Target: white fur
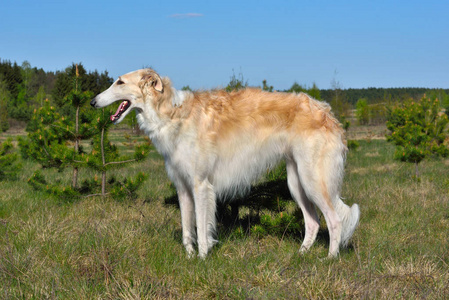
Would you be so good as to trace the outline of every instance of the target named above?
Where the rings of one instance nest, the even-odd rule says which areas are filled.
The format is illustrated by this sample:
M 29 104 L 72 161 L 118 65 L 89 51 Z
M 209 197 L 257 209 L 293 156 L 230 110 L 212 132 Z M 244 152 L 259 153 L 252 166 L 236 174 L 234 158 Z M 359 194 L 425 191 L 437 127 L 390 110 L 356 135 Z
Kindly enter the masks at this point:
M 303 212 L 305 223 L 305 236 L 300 251 L 307 251 L 315 241 L 319 228 L 319 221 L 315 206 L 322 211 L 329 229 L 330 241 L 329 256 L 337 256 L 340 245 L 347 245 L 358 223 L 360 213 L 357 203 L 350 208 L 340 199 L 340 188 L 342 183 L 346 149 L 341 128 L 331 114 L 328 104 L 317 101 L 304 94 L 265 93 L 255 90 L 232 95 L 215 92 L 197 94 L 172 88 L 167 77 L 163 80 L 153 70 L 147 69 L 125 74 L 107 90 L 92 100 L 91 104 L 96 107 L 103 107 L 119 100 L 130 100 L 131 106 L 116 122 L 121 122 L 131 109 L 135 109 L 140 127 L 145 131 L 164 158 L 168 175 L 175 185 L 178 193 L 182 221 L 183 241 L 189 256 L 194 255 L 194 243 L 198 244 L 199 257 L 204 258 L 215 243 L 214 234 L 216 226 L 216 199 L 244 194 L 260 175 L 283 159 L 286 159 L 289 191 Z M 166 95 L 171 95 L 169 101 L 164 102 Z M 220 138 L 213 137 L 220 134 Z
M 190 95 L 192 95 L 193 94 L 189 91 L 185 91 L 181 90 L 182 91 L 177 90 L 174 88 L 172 88 L 173 94 L 173 98 L 172 100 L 173 106 L 181 106 L 185 99 Z

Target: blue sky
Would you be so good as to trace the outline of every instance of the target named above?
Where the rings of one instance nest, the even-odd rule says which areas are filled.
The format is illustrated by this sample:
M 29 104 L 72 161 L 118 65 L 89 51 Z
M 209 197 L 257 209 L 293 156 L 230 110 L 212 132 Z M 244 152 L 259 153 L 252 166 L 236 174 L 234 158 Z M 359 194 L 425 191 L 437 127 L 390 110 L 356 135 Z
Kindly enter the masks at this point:
M 362 1 L 242 1 L 139 1 L 89 1 L 81 0 L 65 1 L 1 0 L 0 5 L 0 58 L 22 63 L 26 59 L 33 66 L 51 71 L 62 70 L 74 62 L 81 62 L 89 70 L 107 71 L 113 77 L 150 65 L 163 76 L 169 76 L 177 88 L 187 85 L 195 89 L 206 89 L 225 86 L 234 72 L 237 76 L 241 72 L 250 85 L 259 87 L 264 79 L 277 90 L 287 89 L 295 82 L 309 86 L 315 82 L 320 89 L 332 88 L 332 82 L 337 82 L 343 88 L 386 87 L 426 87 L 449 88 L 449 1 Z

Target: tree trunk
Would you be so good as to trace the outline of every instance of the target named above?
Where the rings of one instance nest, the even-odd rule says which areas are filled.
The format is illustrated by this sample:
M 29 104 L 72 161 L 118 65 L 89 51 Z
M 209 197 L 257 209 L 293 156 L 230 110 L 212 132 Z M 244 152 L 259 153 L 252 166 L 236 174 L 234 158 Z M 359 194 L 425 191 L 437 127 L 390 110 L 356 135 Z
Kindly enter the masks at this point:
M 75 155 L 78 154 L 79 150 L 79 138 L 78 134 L 79 128 L 79 113 L 80 107 L 78 106 L 76 110 L 75 127 L 75 145 L 74 147 L 75 151 Z M 77 185 L 78 171 L 78 167 L 74 167 L 73 172 L 72 184 L 72 188 L 76 189 Z
M 106 194 L 105 185 L 106 187 L 106 171 L 103 171 L 102 173 L 102 177 L 101 190 L 102 196 L 105 196 Z
M 105 166 L 105 162 L 104 143 L 104 127 L 101 132 L 101 137 L 100 141 L 101 151 L 102 161 L 103 169 Z M 106 170 L 104 169 L 102 173 L 102 184 L 101 188 L 102 192 L 102 196 L 105 196 L 106 192 L 105 185 L 106 187 Z
M 415 174 L 416 178 L 419 178 L 419 175 L 418 162 L 415 162 Z

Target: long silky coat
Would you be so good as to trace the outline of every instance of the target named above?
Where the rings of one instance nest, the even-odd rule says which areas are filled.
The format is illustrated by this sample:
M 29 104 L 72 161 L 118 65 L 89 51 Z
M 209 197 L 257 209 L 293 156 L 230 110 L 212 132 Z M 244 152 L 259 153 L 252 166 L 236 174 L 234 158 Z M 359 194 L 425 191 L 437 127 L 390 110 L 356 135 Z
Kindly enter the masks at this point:
M 105 91 L 94 98 L 91 103 L 94 107 L 104 107 L 116 101 L 123 101 L 111 120 L 118 124 L 131 110 L 135 110 L 140 128 L 145 131 L 164 158 L 167 171 L 177 190 L 181 212 L 183 236 L 183 243 L 190 257 L 196 252 L 193 244 L 197 243 L 199 256 L 204 258 L 215 243 L 214 235 L 216 226 L 216 196 L 232 196 L 245 193 L 256 179 L 269 168 L 273 167 L 282 159 L 286 161 L 288 186 L 292 196 L 303 212 L 305 223 L 305 235 L 300 251 L 307 251 L 315 241 L 319 227 L 316 207 L 322 211 L 328 227 L 330 237 L 329 256 L 334 257 L 338 255 L 340 245 L 346 245 L 357 225 L 360 213 L 357 203 L 350 208 L 339 197 L 343 177 L 345 157 L 347 149 L 342 128 L 331 112 L 329 104 L 315 100 L 303 93 L 271 93 L 252 88 L 229 93 L 221 90 L 198 92 L 176 91 L 168 78 L 162 78 L 152 69 L 142 69 L 121 76 Z

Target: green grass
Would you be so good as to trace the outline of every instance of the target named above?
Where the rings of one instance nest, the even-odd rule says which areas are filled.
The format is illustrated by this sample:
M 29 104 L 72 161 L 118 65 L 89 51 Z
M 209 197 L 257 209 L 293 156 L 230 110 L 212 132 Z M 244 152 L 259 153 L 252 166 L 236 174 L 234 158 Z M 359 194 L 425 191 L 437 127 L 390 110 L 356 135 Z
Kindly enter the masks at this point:
M 142 163 L 132 165 L 121 173 L 132 175 L 139 171 L 145 172 L 149 177 L 135 202 L 117 202 L 110 198 L 90 197 L 71 203 L 64 203 L 32 190 L 25 181 L 39 166 L 24 160 L 24 168 L 18 181 L 0 181 L 0 299 L 24 298 L 79 299 L 200 299 L 208 298 L 225 299 L 292 299 L 371 298 L 388 299 L 417 298 L 440 299 L 449 298 L 449 160 L 426 161 L 422 163 L 420 181 L 413 178 L 414 166 L 392 160 L 394 148 L 382 140 L 361 140 L 359 148 L 348 155 L 343 191 L 346 203 L 359 203 L 361 210 L 360 224 L 349 247 L 342 250 L 339 258 L 334 260 L 325 259 L 328 249 L 327 231 L 323 220 L 318 240 L 305 256 L 298 253 L 302 236 L 238 234 L 239 229 L 219 226 L 219 243 L 205 260 L 187 258 L 181 242 L 180 212 L 175 205 L 166 204 L 176 193 L 166 176 L 162 159 L 156 152 L 152 152 L 149 159 Z M 121 131 L 113 131 L 111 137 L 125 150 Z M 70 174 L 52 172 L 47 175 L 54 179 L 69 180 Z M 241 210 L 241 219 L 245 220 L 245 210 Z M 81 176 L 93 176 L 88 172 Z

